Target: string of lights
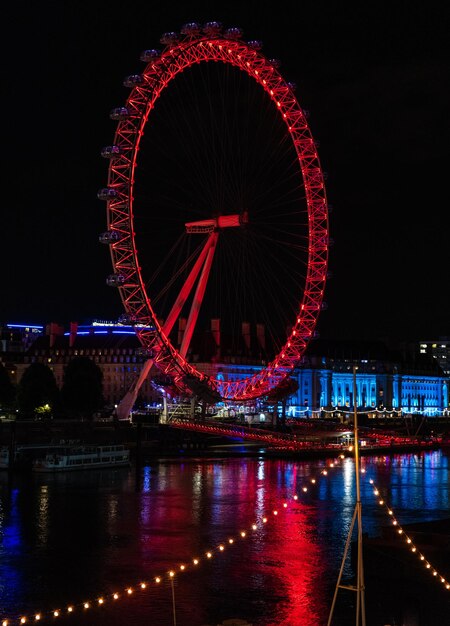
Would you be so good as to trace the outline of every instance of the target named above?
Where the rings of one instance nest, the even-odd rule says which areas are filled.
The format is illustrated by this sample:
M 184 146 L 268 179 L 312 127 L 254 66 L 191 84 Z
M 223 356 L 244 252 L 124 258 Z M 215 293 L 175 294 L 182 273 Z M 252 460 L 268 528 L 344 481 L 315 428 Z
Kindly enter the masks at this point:
M 63 608 L 54 609 L 48 612 L 34 612 L 30 615 L 24 615 L 12 617 L 2 617 L 1 626 L 13 626 L 17 623 L 21 625 L 70 614 L 77 610 L 88 612 L 90 608 L 98 607 L 117 602 L 120 598 L 129 597 L 137 592 L 146 590 L 152 585 L 156 586 L 160 585 L 165 581 L 173 581 L 175 577 L 190 570 L 194 570 L 204 563 L 225 552 L 226 548 L 234 545 L 239 541 L 250 537 L 268 523 L 270 518 L 276 520 L 279 514 L 279 508 L 271 510 L 271 515 L 265 515 L 258 521 L 253 522 L 248 530 L 240 530 L 235 537 L 231 537 L 205 552 L 202 556 L 196 556 L 174 567 L 165 573 L 154 576 L 151 580 L 138 582 L 121 590 L 79 603 L 70 604 Z M 397 529 L 397 535 L 405 541 L 408 547 L 418 558 L 431 573 L 433 577 L 441 583 L 446 590 L 450 590 L 450 584 L 446 579 L 432 564 L 428 558 L 417 548 L 412 539 L 404 530 L 399 523 L 392 510 L 381 497 L 379 489 L 374 485 L 373 479 L 369 479 L 369 483 L 373 486 L 373 494 L 378 498 L 378 504 L 384 507 L 391 522 Z M 318 476 L 327 476 L 328 470 L 339 466 L 346 457 L 342 453 L 338 458 L 327 463 L 325 468 L 321 469 Z M 289 497 L 281 503 L 281 510 L 286 511 L 289 507 Z M 310 489 L 306 482 L 300 488 L 301 493 L 306 494 Z M 318 477 L 310 477 L 307 482 L 311 485 L 317 484 Z M 294 503 L 298 503 L 299 495 L 296 491 L 291 497 Z M 361 474 L 366 474 L 365 469 L 361 468 Z
M 92 608 L 106 605 L 111 602 L 116 603 L 120 598 L 132 596 L 137 591 L 144 591 L 152 585 L 160 585 L 165 581 L 173 581 L 177 575 L 199 567 L 203 563 L 224 552 L 227 546 L 231 546 L 238 541 L 249 537 L 268 523 L 270 517 L 267 515 L 262 517 L 260 521 L 253 522 L 249 529 L 239 531 L 236 537 L 231 537 L 214 548 L 208 550 L 201 556 L 195 556 L 189 561 L 184 562 L 173 568 L 164 574 L 157 575 L 149 581 L 142 581 L 128 586 L 121 591 L 117 591 L 107 595 L 103 595 L 95 599 L 90 599 L 80 603 L 73 603 L 63 608 L 58 608 L 48 612 L 35 612 L 31 615 L 24 615 L 12 617 L 4 617 L 1 622 L 1 626 L 12 626 L 16 624 L 26 624 L 34 622 L 39 622 L 47 618 L 57 618 L 72 613 L 76 610 L 88 611 Z M 330 462 L 327 467 L 335 467 L 339 460 L 346 458 L 342 454 L 338 460 Z M 279 514 L 279 510 L 275 508 L 272 512 L 272 519 L 276 519 Z M 287 510 L 289 505 L 285 499 L 281 506 L 281 510 Z M 314 486 L 317 482 L 317 478 L 313 477 L 308 480 Z M 320 471 L 323 476 L 327 476 L 329 470 L 325 468 Z M 299 496 L 295 494 L 291 497 L 294 502 L 298 502 Z M 308 488 L 305 484 L 300 490 L 304 493 L 308 492 Z
M 450 590 L 450 584 L 442 574 L 438 571 L 418 548 L 414 543 L 413 539 L 406 533 L 396 518 L 392 508 L 387 505 L 385 501 L 380 495 L 380 491 L 375 485 L 373 479 L 369 479 L 369 483 L 374 486 L 373 493 L 378 498 L 378 504 L 384 508 L 394 527 L 396 527 L 396 532 L 398 536 L 404 540 L 411 552 L 417 556 L 418 560 L 424 564 L 425 569 L 429 570 L 432 576 L 436 578 L 439 582 L 443 584 L 446 590 Z
M 184 562 L 173 568 L 164 574 L 157 575 L 152 580 L 144 581 L 128 586 L 120 592 L 119 591 L 93 599 L 86 600 L 80 604 L 71 604 L 63 609 L 55 609 L 47 613 L 37 612 L 30 616 L 24 615 L 17 617 L 2 618 L 1 626 L 13 626 L 13 624 L 24 624 L 41 621 L 47 618 L 57 618 L 72 613 L 77 609 L 86 611 L 92 608 L 105 605 L 109 602 L 114 602 L 124 597 L 131 597 L 136 591 L 145 590 L 152 585 L 159 585 L 166 580 L 171 581 L 179 574 L 198 567 L 201 563 L 209 560 L 225 551 L 226 547 L 234 544 L 239 540 L 247 538 L 267 524 L 269 520 L 269 515 L 262 517 L 260 522 L 254 522 L 248 530 L 240 530 L 236 537 L 230 537 L 225 541 L 219 544 L 214 548 L 208 550 L 201 556 L 197 556 L 188 561 Z M 278 509 L 274 509 L 272 512 L 273 519 L 277 517 L 279 513 Z M 283 501 L 282 508 L 288 509 L 288 503 Z

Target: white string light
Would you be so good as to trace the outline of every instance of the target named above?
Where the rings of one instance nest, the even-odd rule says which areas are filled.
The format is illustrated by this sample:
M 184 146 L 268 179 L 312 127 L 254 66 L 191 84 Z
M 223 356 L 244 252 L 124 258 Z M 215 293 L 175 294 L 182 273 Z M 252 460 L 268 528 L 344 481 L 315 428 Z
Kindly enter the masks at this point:
M 430 570 L 433 576 L 443 585 L 446 590 L 450 590 L 450 584 L 443 575 L 439 574 L 438 571 L 414 543 L 412 538 L 406 533 L 399 523 L 394 514 L 392 508 L 388 507 L 383 499 L 379 499 L 378 504 L 384 507 L 391 520 L 392 525 L 396 527 L 396 535 L 402 538 L 409 547 L 409 549 L 413 554 L 417 555 L 418 559 L 424 563 L 426 569 Z M 380 493 L 378 488 L 374 486 L 373 494 L 378 497 Z M 373 478 L 368 481 L 372 486 L 374 483 Z

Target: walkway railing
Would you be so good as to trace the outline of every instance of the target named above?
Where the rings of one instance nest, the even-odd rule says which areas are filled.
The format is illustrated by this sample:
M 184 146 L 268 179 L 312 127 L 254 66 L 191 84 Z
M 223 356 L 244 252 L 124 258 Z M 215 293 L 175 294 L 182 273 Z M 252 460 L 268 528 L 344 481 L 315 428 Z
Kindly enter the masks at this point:
M 304 443 L 297 439 L 295 435 L 284 433 L 268 432 L 267 430 L 250 427 L 238 424 L 231 424 L 205 420 L 180 417 L 173 416 L 170 422 L 170 427 L 180 428 L 193 431 L 241 438 L 269 443 L 272 445 L 281 445 L 286 446 L 287 444 Z
M 327 431 L 309 431 L 306 435 L 272 431 L 238 424 L 232 424 L 214 421 L 184 417 L 173 415 L 170 421 L 170 427 L 213 435 L 242 439 L 261 443 L 269 446 L 291 450 L 307 450 L 319 449 L 330 450 L 346 449 L 351 451 L 351 442 L 347 439 L 339 443 L 338 439 L 341 434 L 339 429 L 334 433 Z M 434 438 L 424 439 L 413 437 L 392 436 L 385 432 L 361 434 L 361 452 L 380 449 L 402 449 L 406 447 L 417 448 L 432 448 L 439 445 L 439 440 Z M 325 441 L 334 435 L 336 439 L 334 442 Z

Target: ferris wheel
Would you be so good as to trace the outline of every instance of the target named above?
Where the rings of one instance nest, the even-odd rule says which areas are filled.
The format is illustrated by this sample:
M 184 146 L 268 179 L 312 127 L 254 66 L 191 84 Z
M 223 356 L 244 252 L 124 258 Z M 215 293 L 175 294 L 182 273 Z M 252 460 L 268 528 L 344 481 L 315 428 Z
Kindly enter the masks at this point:
M 245 41 L 240 28 L 224 29 L 218 21 L 205 24 L 188 23 L 178 33 L 170 32 L 161 36 L 162 50 L 151 49 L 142 52 L 143 71 L 126 77 L 123 85 L 131 90 L 124 106 L 112 109 L 110 116 L 117 124 L 113 144 L 104 148 L 101 155 L 109 160 L 107 186 L 98 192 L 98 198 L 107 203 L 107 230 L 99 237 L 110 249 L 113 271 L 106 282 L 119 290 L 127 321 L 133 324 L 148 360 L 140 376 L 141 383 L 154 364 L 182 391 L 191 394 L 200 388 L 209 390 L 214 398 L 245 402 L 267 394 L 289 375 L 301 359 L 312 337 L 322 307 L 327 274 L 329 240 L 327 199 L 322 168 L 306 114 L 295 97 L 295 85 L 282 77 L 277 59 L 265 58 L 260 41 Z M 258 358 L 248 367 L 251 345 L 255 345 Z M 202 355 L 209 345 L 209 366 L 202 365 Z M 220 362 L 232 364 L 224 376 Z

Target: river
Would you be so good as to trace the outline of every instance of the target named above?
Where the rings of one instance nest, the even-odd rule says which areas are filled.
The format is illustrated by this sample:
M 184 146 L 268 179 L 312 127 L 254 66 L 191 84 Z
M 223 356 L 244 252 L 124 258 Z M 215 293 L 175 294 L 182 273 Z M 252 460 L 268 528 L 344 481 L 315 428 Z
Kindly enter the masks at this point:
M 42 623 L 108 626 L 215 626 L 225 620 L 238 617 L 256 626 L 326 626 L 341 564 L 344 563 L 343 579 L 350 579 L 353 571 L 350 559 L 342 559 L 356 503 L 354 461 L 348 457 L 331 465 L 330 460 L 302 461 L 267 459 L 263 456 L 235 458 L 162 458 L 145 461 L 140 467 L 55 474 L 0 474 L 0 618 L 9 624 L 36 623 L 36 613 Z M 401 524 L 450 517 L 449 453 L 439 450 L 410 454 L 361 458 L 361 489 L 362 529 L 370 536 L 380 535 L 380 528 L 392 522 L 374 494 L 375 484 Z M 383 584 L 366 575 L 365 606 L 366 625 L 444 626 L 450 623 L 449 591 L 433 579 L 437 592 L 429 594 L 430 576 L 424 571 L 424 592 L 410 597 L 402 580 Z M 356 592 L 339 588 L 332 622 L 333 626 L 355 625 Z

